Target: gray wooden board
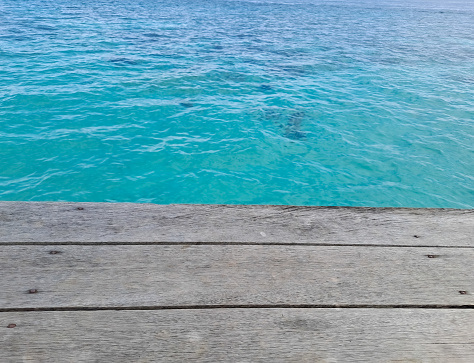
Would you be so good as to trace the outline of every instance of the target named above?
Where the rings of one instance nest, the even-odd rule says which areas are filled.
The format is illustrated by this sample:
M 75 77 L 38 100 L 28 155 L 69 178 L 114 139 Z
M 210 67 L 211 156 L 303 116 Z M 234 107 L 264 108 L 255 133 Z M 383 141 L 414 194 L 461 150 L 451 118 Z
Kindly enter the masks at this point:
M 401 304 L 432 305 L 474 305 L 474 249 L 407 247 L 330 246 L 232 245 L 88 245 L 84 246 L 70 245 L 52 246 L 32 245 L 2 246 L 0 290 L 0 308 L 111 307 L 221 305 L 271 305 L 275 304 L 348 305 L 397 305 Z M 27 293 L 31 289 L 37 289 L 38 293 Z M 50 254 L 52 250 L 60 253 Z
M 474 246 L 474 210 L 383 208 L 316 207 L 216 205 L 164 205 L 117 203 L 54 203 L 32 202 L 0 202 L 0 242 L 216 242 L 301 243 L 356 244 L 388 244 L 454 246 Z
M 0 313 L 0 356 L 2 362 L 117 362 L 260 362 L 376 362 L 409 362 L 474 363 L 474 310 L 394 309 L 208 309 L 204 310 L 115 311 L 35 312 L 18 312 Z M 16 328 L 6 328 L 10 324 L 16 324 Z

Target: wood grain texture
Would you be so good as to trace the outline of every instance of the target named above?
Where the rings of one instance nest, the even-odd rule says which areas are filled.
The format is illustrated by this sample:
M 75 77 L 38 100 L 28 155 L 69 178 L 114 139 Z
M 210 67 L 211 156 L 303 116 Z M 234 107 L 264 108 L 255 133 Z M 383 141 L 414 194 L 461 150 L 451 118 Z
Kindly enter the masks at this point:
M 272 305 L 276 304 L 297 305 L 301 304 L 322 305 L 398 305 L 402 304 L 474 306 L 474 249 L 407 247 L 326 246 L 232 245 L 128 245 L 56 246 L 24 245 L 2 247 L 0 299 L 0 308 L 114 307 L 221 305 Z M 27 293 L 31 289 L 37 289 L 38 293 Z M 50 254 L 53 250 L 61 253 Z
M 114 311 L 0 313 L 0 354 L 2 362 L 134 362 L 309 362 L 313 363 L 322 362 L 409 362 L 470 363 L 474 361 L 474 310 L 377 309 L 212 309 L 206 310 Z M 16 323 L 16 328 L 5 328 L 9 324 Z
M 188 205 L 166 205 L 113 203 L 53 203 L 31 202 L 0 202 L 0 242 L 194 242 L 318 243 L 333 244 L 385 244 L 447 246 L 474 246 L 474 210 L 382 208 L 306 207 L 276 206 Z

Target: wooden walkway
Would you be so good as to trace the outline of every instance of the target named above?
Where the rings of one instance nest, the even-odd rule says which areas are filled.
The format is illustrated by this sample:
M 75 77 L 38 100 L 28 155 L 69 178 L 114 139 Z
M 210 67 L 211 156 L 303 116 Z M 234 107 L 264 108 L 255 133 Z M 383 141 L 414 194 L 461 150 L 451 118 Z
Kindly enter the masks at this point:
M 0 202 L 0 362 L 7 362 L 421 362 L 474 362 L 474 210 L 297 207 L 279 206 L 156 205 L 138 204 Z

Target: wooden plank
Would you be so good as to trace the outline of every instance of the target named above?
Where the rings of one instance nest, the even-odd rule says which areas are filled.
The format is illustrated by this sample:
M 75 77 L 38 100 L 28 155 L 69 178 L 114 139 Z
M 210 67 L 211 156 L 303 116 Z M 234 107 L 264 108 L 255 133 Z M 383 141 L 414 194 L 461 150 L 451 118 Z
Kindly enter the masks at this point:
M 191 361 L 208 362 L 381 362 L 444 362 L 469 363 L 474 362 L 474 310 L 392 309 L 210 309 L 203 310 L 113 311 L 41 312 L 22 312 L 0 313 L 0 354 L 3 362 L 185 362 Z M 6 328 L 10 324 L 16 324 L 16 328 Z
M 443 246 L 473 246 L 474 210 L 382 208 L 304 207 L 274 206 L 175 205 L 88 203 L 45 203 L 23 202 L 0 202 L 0 242 L 221 242 L 292 243 L 418 245 Z
M 73 245 L 57 246 L 24 245 L 2 247 L 0 305 L 1 309 L 30 308 L 85 307 L 193 306 L 198 305 L 230 306 L 237 305 L 354 305 L 439 305 L 474 306 L 474 250 L 453 248 L 336 246 L 194 245 L 138 245 L 120 246 L 106 245 L 78 246 Z M 29 293 L 31 288 L 39 292 Z

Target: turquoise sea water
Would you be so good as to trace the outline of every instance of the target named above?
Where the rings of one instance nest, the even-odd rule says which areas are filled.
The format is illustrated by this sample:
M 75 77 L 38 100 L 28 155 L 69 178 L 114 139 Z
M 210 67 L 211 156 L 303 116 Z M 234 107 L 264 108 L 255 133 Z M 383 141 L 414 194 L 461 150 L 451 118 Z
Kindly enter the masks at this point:
M 474 1 L 406 0 L 248 0 L 0 0 L 0 200 L 49 201 L 97 201 L 174 203 L 212 203 L 474 208 Z

